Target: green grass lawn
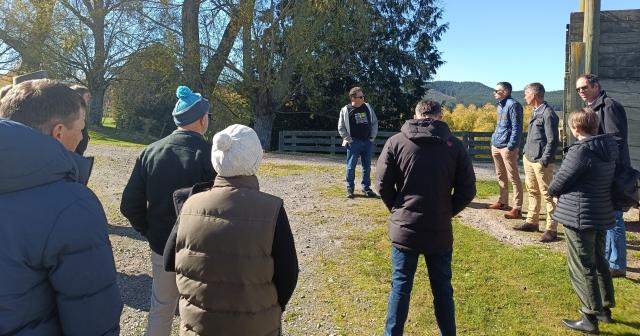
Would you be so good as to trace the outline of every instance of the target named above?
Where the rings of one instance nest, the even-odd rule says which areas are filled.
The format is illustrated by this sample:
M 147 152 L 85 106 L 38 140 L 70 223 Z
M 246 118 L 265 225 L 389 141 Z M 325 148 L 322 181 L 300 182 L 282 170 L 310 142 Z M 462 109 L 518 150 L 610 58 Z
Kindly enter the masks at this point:
M 92 126 L 89 128 L 90 140 L 90 144 L 102 144 L 129 147 L 143 147 L 158 139 L 150 136 L 144 136 L 144 134 L 138 133 L 128 130 L 124 130 L 115 128 L 115 122 L 113 118 L 106 117 L 103 121 L 103 126 Z
M 560 323 L 560 318 L 578 318 L 579 301 L 570 286 L 565 255 L 537 247 L 519 248 L 503 244 L 486 234 L 455 222 L 454 227 L 455 243 L 454 247 L 453 282 L 456 304 L 456 315 L 459 335 L 574 335 L 578 333 L 565 330 Z M 390 244 L 386 236 L 386 219 L 388 215 L 380 200 L 360 198 L 351 205 L 350 216 L 356 216 L 354 220 L 367 221 L 374 230 L 357 230 L 345 237 L 344 249 L 339 258 L 324 257 L 321 261 L 321 300 L 329 302 L 333 311 L 333 319 L 344 335 L 362 335 L 381 334 L 386 313 L 386 302 L 390 287 Z M 627 279 L 614 279 L 618 306 L 612 311 L 617 323 L 610 325 L 601 324 L 601 335 L 640 335 L 640 286 Z M 432 300 L 424 264 L 421 260 L 414 287 L 409 316 L 405 331 L 405 335 L 438 335 L 433 313 Z M 320 190 L 327 205 L 335 202 L 327 198 L 342 197 L 342 193 L 325 187 Z M 328 207 L 324 211 L 339 211 Z

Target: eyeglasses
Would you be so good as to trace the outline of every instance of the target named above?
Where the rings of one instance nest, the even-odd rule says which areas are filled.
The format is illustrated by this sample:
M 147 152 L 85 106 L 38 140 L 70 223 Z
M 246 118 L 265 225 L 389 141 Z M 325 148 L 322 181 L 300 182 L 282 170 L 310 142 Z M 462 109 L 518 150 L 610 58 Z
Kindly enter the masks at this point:
M 493 93 L 497 93 L 505 91 L 501 89 L 499 90 L 493 90 Z
M 588 84 L 587 86 L 578 87 L 576 88 L 576 92 L 587 91 L 589 88 Z
M 353 96 L 354 99 L 362 99 L 365 97 L 363 96 Z
M 208 112 L 207 115 L 208 115 L 208 119 L 211 120 L 213 119 L 213 117 L 212 113 Z

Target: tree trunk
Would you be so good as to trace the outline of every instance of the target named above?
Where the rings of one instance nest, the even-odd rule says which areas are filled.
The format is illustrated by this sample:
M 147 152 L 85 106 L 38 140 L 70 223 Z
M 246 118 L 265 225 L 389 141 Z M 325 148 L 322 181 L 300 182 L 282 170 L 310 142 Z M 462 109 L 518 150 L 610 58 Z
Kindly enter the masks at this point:
M 268 92 L 262 92 L 255 95 L 257 96 L 253 103 L 254 127 L 253 127 L 256 132 L 264 150 L 271 150 L 271 135 L 275 117 L 275 107 Z
M 91 88 L 90 89 L 92 97 L 91 105 L 89 109 L 89 114 L 87 120 L 90 125 L 94 125 L 101 126 L 104 113 L 104 99 L 106 91 L 106 86 L 99 86 Z
M 106 66 L 107 54 L 105 46 L 105 18 L 106 12 L 104 6 L 104 2 L 100 0 L 95 2 L 96 6 L 89 14 L 93 20 L 90 28 L 94 36 L 94 47 L 95 53 L 93 65 L 86 74 L 89 87 L 92 95 L 92 99 L 89 120 L 90 125 L 102 126 L 104 97 L 108 84 L 106 78 Z
M 199 92 L 205 96 L 209 96 L 203 90 L 203 82 L 200 74 L 201 66 L 200 41 L 199 34 L 199 18 L 200 0 L 184 0 L 182 7 L 182 27 L 183 49 L 184 57 L 183 61 L 184 69 L 184 74 L 187 85 L 195 92 Z

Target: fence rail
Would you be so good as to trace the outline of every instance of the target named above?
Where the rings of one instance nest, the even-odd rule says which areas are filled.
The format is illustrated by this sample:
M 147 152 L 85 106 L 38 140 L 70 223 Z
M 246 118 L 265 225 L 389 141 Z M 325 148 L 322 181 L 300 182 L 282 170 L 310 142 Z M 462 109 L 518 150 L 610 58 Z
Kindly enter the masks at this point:
M 342 140 L 337 131 L 279 131 L 279 151 L 327 153 L 332 154 L 345 153 L 346 149 L 342 145 Z M 453 135 L 461 140 L 473 160 L 480 161 L 491 161 L 490 144 L 492 132 L 453 132 Z M 388 138 L 398 133 L 396 132 L 381 131 L 378 135 L 375 140 L 374 154 L 379 154 Z M 560 145 L 556 157 L 560 161 L 562 157 L 562 151 Z M 521 152 L 524 145 L 524 141 L 521 147 Z

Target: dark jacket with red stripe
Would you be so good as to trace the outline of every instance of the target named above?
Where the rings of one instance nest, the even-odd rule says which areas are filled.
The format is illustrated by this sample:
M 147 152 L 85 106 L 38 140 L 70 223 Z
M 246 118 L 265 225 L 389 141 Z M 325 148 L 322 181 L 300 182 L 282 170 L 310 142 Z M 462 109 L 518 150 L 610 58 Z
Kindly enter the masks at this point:
M 451 219 L 468 205 L 474 197 L 476 192 L 474 170 L 468 153 L 460 140 L 452 136 L 446 123 L 431 119 L 407 120 L 399 133 L 388 139 L 377 162 L 376 186 L 384 203 L 391 212 L 388 224 L 388 235 L 394 246 L 401 249 L 416 251 L 422 253 L 443 253 L 452 250 L 453 237 Z

